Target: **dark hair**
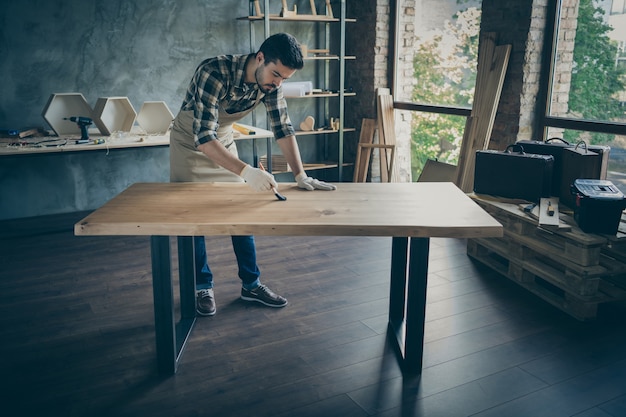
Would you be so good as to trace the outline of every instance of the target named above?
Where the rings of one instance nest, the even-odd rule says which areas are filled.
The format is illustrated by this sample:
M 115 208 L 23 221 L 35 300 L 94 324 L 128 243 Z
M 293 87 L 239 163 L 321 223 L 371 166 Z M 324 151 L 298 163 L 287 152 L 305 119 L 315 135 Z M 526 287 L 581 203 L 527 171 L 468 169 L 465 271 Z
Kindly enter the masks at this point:
M 263 53 L 265 61 L 269 63 L 276 63 L 278 59 L 286 67 L 296 70 L 302 69 L 304 65 L 302 53 L 300 45 L 295 37 L 286 33 L 278 33 L 269 37 L 263 42 L 258 51 Z

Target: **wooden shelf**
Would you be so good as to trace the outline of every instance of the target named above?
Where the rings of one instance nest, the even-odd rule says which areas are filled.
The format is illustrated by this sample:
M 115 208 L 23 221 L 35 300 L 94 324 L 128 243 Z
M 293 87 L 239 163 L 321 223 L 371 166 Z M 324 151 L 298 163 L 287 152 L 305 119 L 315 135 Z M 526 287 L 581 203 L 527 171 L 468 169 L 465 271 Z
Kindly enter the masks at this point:
M 311 98 L 338 97 L 340 93 L 319 93 L 315 94 L 307 94 L 303 96 L 285 96 L 285 98 L 290 99 L 306 99 Z M 350 93 L 344 93 L 344 96 L 356 96 L 356 93 L 352 92 L 348 92 Z
M 321 162 L 317 163 L 307 163 L 303 164 L 304 170 L 307 171 L 338 168 L 339 164 L 335 162 Z M 272 174 L 276 175 L 277 174 L 288 173 L 293 171 L 282 171 L 272 170 Z M 345 163 L 341 165 L 344 167 L 352 166 L 353 164 L 349 163 Z
M 304 22 L 320 22 L 327 23 L 338 22 L 342 21 L 338 18 L 333 17 L 329 17 L 322 15 L 313 16 L 309 15 L 297 15 L 293 17 L 282 17 L 278 15 L 270 15 L 268 20 L 275 21 Z M 245 16 L 237 18 L 237 20 L 260 21 L 264 20 L 264 16 Z M 356 22 L 356 19 L 345 19 L 345 22 Z
M 339 60 L 340 57 L 336 55 L 319 55 L 317 56 L 306 56 L 305 55 L 304 60 Z M 357 56 L 345 56 L 344 59 L 349 60 L 355 60 Z
M 328 134 L 339 133 L 339 130 L 325 129 L 324 130 L 304 131 L 298 130 L 300 131 L 296 131 L 296 136 L 306 136 L 313 135 Z M 344 128 L 344 132 L 353 132 L 357 130 L 354 128 Z
M 18 141 L 14 140 L 4 139 L 0 142 L 0 156 L 7 155 L 19 155 L 48 154 L 68 152 L 75 152 L 120 149 L 159 146 L 169 146 L 169 133 L 164 135 L 128 134 L 121 138 L 98 135 L 94 133 L 91 138 L 92 142 L 85 144 L 76 144 L 76 140 L 80 139 L 80 136 L 67 136 L 59 137 L 55 136 L 43 137 L 35 137 L 24 139 Z M 94 143 L 93 140 L 101 140 L 103 143 Z M 12 143 L 20 143 L 16 146 Z

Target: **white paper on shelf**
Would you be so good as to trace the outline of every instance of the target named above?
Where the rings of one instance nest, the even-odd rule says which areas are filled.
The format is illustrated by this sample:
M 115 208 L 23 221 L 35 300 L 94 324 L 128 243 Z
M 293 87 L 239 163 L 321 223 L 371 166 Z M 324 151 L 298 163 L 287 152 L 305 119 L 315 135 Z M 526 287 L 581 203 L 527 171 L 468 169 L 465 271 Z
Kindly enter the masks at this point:
M 285 97 L 301 97 L 311 93 L 313 90 L 313 86 L 311 81 L 305 81 L 301 82 L 284 82 L 282 85 L 283 93 Z

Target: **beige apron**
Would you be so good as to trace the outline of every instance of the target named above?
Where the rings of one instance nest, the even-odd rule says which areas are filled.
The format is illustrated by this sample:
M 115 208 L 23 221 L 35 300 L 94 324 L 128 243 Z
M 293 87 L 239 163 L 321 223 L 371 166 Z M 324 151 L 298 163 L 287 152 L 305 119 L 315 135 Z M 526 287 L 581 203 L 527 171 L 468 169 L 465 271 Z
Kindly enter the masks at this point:
M 170 134 L 170 182 L 243 182 L 242 178 L 220 166 L 196 149 L 194 141 L 193 126 L 193 110 L 185 111 L 181 110 L 175 119 Z M 254 109 L 260 101 L 261 93 L 252 108 L 241 112 L 229 114 L 220 106 L 219 113 L 219 127 L 217 133 L 218 139 L 226 148 L 230 152 L 238 158 L 238 154 L 233 134 L 232 124 L 244 117 Z

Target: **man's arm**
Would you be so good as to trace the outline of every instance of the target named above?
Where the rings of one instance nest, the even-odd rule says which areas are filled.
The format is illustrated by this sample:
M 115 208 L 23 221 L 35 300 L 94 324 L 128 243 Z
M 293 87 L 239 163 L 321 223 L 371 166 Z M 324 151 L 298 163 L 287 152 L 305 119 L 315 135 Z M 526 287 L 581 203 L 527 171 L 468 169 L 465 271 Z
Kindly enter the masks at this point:
M 328 191 L 335 190 L 336 186 L 307 176 L 306 172 L 304 170 L 298 146 L 295 135 L 290 135 L 277 140 L 277 142 L 282 152 L 291 168 L 299 187 L 311 191 L 316 189 Z
M 250 166 L 229 152 L 219 140 L 211 140 L 196 147 L 209 158 L 219 165 L 237 175 L 242 177 L 249 186 L 257 191 L 266 191 L 278 186 L 272 174 Z
M 217 164 L 239 176 L 246 164 L 227 150 L 219 140 L 211 140 L 211 141 L 198 145 L 196 148 Z

